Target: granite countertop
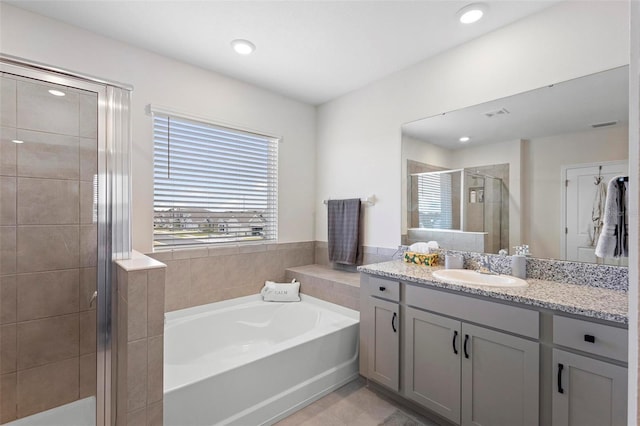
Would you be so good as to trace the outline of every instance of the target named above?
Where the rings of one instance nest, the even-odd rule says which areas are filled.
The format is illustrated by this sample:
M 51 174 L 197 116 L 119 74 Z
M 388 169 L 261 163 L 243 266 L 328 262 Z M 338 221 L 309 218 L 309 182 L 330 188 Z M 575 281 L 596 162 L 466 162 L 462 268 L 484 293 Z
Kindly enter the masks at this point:
M 627 310 L 628 302 L 627 292 L 587 285 L 569 284 L 538 279 L 527 279 L 529 286 L 525 288 L 507 288 L 450 284 L 433 277 L 432 272 L 443 268 L 442 266 L 428 267 L 409 264 L 399 260 L 391 261 L 357 267 L 360 272 L 378 276 L 392 278 L 407 282 L 417 283 L 432 287 L 451 290 L 513 302 L 578 315 L 625 324 L 628 324 L 628 314 Z

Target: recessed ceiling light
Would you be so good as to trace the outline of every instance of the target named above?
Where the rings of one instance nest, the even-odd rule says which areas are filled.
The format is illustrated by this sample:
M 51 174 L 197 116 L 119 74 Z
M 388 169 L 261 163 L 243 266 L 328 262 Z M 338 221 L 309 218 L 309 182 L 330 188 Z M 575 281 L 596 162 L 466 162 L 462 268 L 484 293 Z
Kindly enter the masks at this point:
M 462 136 L 464 137 L 460 137 L 459 140 L 461 143 L 465 143 L 470 141 L 470 137 L 466 136 Z
M 61 91 L 52 89 L 52 90 L 47 91 L 52 95 L 60 97 L 65 96 L 65 93 Z
M 21 144 L 25 142 L 24 141 L 15 139 L 13 139 L 12 142 L 17 144 Z
M 235 51 L 239 54 L 244 55 L 248 55 L 254 52 L 256 48 L 254 44 L 247 40 L 241 39 L 236 39 L 231 42 L 231 45 Z
M 468 24 L 476 22 L 480 20 L 483 16 L 487 10 L 487 5 L 480 3 L 475 3 L 466 6 L 459 10 L 456 15 L 457 15 L 460 22 L 464 24 Z

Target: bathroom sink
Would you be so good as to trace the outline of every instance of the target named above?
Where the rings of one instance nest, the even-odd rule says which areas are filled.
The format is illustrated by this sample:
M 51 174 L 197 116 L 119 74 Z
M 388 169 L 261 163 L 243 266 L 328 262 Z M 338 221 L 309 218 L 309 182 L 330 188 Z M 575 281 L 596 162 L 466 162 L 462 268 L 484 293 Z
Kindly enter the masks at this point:
M 473 270 L 453 269 L 449 269 L 445 270 L 440 270 L 433 272 L 433 277 L 448 283 L 464 285 L 467 284 L 471 285 L 492 287 L 515 288 L 527 287 L 529 285 L 526 281 L 516 277 L 505 275 L 482 274 Z

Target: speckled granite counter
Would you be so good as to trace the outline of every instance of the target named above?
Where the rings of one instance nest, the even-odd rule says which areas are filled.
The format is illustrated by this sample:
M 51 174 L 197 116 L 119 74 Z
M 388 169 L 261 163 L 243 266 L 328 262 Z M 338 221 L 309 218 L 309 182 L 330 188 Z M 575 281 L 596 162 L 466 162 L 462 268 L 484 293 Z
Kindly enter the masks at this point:
M 439 269 L 444 269 L 440 266 L 428 267 L 408 264 L 398 260 L 358 267 L 358 271 L 369 274 L 408 282 L 423 284 L 431 287 L 451 290 L 513 302 L 588 317 L 620 323 L 628 324 L 627 304 L 628 302 L 627 293 L 623 291 L 586 285 L 568 284 L 537 279 L 526 279 L 530 287 L 522 288 L 504 288 L 449 284 L 437 279 L 432 276 L 432 272 Z

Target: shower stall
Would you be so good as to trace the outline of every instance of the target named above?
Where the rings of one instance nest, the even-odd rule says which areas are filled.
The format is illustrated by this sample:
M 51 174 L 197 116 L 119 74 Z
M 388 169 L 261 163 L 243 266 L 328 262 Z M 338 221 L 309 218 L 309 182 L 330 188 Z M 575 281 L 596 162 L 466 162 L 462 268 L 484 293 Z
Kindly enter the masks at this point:
M 500 249 L 509 247 L 508 185 L 508 165 L 492 165 L 483 167 L 410 173 L 408 177 L 408 228 L 414 233 L 416 229 L 437 230 L 450 230 L 474 233 L 486 233 L 486 238 L 483 247 L 483 251 L 496 254 Z
M 112 424 L 114 361 L 114 341 L 112 321 L 115 310 L 112 281 L 112 260 L 129 257 L 129 87 L 2 55 L 0 59 L 0 364 L 0 424 L 20 425 L 43 424 L 95 424 L 99 426 Z

